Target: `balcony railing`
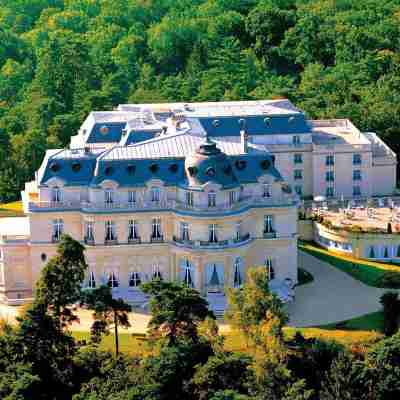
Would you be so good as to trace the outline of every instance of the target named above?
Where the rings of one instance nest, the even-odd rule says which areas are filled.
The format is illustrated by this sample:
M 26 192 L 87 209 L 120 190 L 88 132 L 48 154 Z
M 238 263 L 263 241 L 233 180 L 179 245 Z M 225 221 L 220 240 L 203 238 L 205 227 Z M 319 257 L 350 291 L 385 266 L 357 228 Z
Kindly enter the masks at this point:
M 105 245 L 117 245 L 118 243 L 118 239 L 114 238 L 115 239 L 108 239 L 106 238 L 104 242 Z
M 95 243 L 95 241 L 93 237 L 85 237 L 84 239 L 84 243 L 88 245 L 94 245 Z
M 246 243 L 252 240 L 249 233 L 240 238 L 240 240 L 236 239 L 229 239 L 210 242 L 212 241 L 192 240 L 183 240 L 174 236 L 173 239 L 173 243 L 178 246 L 181 247 L 212 249 L 214 249 L 231 247 L 235 247 L 242 244 Z
M 149 201 L 123 202 L 119 202 L 115 201 L 111 203 L 100 202 L 74 201 L 63 201 L 59 202 L 43 201 L 28 202 L 28 211 L 74 210 L 80 210 L 88 212 L 117 211 L 169 210 L 186 211 L 190 212 L 209 213 L 213 213 L 237 211 L 247 207 L 256 206 L 275 207 L 294 203 L 291 196 L 282 195 L 275 197 L 250 196 L 244 197 L 233 203 L 225 202 L 209 208 L 207 204 L 203 205 L 197 205 L 193 206 L 176 200 L 162 200 L 157 202 Z
M 150 242 L 153 243 L 160 243 L 164 242 L 164 238 L 162 234 L 161 236 L 153 237 L 150 238 Z
M 269 239 L 276 238 L 277 236 L 276 232 L 268 232 L 264 231 L 263 234 L 264 239 Z
M 140 237 L 137 237 L 133 238 L 128 238 L 128 243 L 131 244 L 139 244 L 141 243 L 141 239 Z

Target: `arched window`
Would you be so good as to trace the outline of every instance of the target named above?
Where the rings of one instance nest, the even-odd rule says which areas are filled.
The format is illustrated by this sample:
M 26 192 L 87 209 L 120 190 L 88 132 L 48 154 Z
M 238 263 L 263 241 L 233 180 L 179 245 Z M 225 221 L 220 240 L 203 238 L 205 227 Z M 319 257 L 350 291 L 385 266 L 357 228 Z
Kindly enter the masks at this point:
M 91 271 L 89 272 L 88 287 L 92 289 L 96 287 L 96 284 L 95 275 L 93 271 Z
M 141 282 L 140 273 L 139 273 L 135 271 L 131 271 L 129 277 L 129 287 L 137 287 L 141 285 Z
M 265 265 L 268 279 L 270 281 L 274 279 L 275 277 L 275 271 L 273 265 L 272 258 L 270 257 L 266 257 L 265 261 Z
M 236 288 L 238 288 L 242 286 L 243 284 L 243 278 L 241 269 L 242 265 L 242 262 L 240 258 L 239 257 L 235 259 L 234 266 L 234 282 L 233 286 Z
M 114 271 L 113 271 L 108 274 L 108 281 L 107 285 L 112 288 L 116 288 L 119 287 L 119 282 L 117 276 Z

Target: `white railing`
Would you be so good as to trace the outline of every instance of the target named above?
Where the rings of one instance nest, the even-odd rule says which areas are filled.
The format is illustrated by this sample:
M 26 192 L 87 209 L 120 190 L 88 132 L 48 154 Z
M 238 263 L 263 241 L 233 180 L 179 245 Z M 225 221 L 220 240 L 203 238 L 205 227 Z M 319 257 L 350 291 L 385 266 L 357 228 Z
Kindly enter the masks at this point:
M 245 197 L 233 203 L 225 202 L 209 208 L 207 204 L 199 206 L 190 206 L 185 203 L 174 200 L 148 201 L 124 202 L 114 202 L 110 203 L 100 202 L 87 202 L 72 201 L 52 202 L 48 201 L 28 202 L 28 211 L 53 210 L 82 210 L 91 212 L 106 211 L 121 211 L 162 210 L 166 209 L 211 213 L 239 210 L 252 205 L 270 207 L 295 204 L 292 196 L 282 196 L 275 197 Z

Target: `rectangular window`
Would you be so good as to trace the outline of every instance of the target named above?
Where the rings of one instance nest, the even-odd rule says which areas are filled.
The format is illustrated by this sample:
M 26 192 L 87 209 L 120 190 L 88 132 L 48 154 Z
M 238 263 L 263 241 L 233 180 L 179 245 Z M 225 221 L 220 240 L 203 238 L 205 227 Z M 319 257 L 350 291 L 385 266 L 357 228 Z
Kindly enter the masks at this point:
M 327 154 L 326 159 L 325 165 L 328 166 L 333 166 L 334 164 L 334 155 L 328 155 Z
M 114 194 L 112 189 L 107 189 L 104 191 L 105 199 L 105 204 L 109 205 L 114 203 Z
M 141 285 L 141 282 L 140 273 L 139 273 L 135 271 L 131 271 L 129 275 L 129 287 L 137 287 Z
M 116 230 L 114 221 L 106 221 L 105 224 L 105 241 L 108 242 L 115 241 L 117 238 L 116 234 Z
M 193 207 L 194 202 L 193 199 L 193 192 L 191 192 L 187 191 L 186 194 L 186 205 L 190 207 Z
M 236 200 L 236 192 L 234 191 L 230 191 L 229 194 L 229 205 L 231 206 L 235 204 Z
M 160 188 L 156 187 L 152 187 L 151 190 L 151 201 L 154 202 L 159 202 L 160 200 Z
M 88 287 L 92 289 L 96 288 L 96 282 L 95 275 L 93 271 L 90 271 L 89 274 Z
M 294 154 L 294 163 L 297 164 L 301 164 L 303 163 L 303 159 L 302 154 L 298 153 L 296 154 Z
M 303 179 L 303 171 L 298 169 L 294 170 L 294 178 L 295 180 L 299 180 Z
M 326 197 L 333 197 L 334 195 L 334 188 L 332 186 L 328 186 L 326 189 Z
M 356 153 L 354 154 L 353 155 L 353 165 L 360 165 L 362 163 L 362 159 L 361 154 Z
M 218 242 L 217 233 L 217 225 L 215 224 L 210 224 L 209 227 L 209 242 L 214 243 Z
M 63 219 L 56 219 L 54 220 L 53 221 L 53 228 L 52 241 L 54 242 L 58 242 L 60 239 L 63 233 Z
M 362 179 L 361 176 L 361 170 L 354 170 L 353 173 L 353 181 L 360 181 Z
M 264 218 L 264 233 L 272 233 L 274 232 L 273 225 L 273 217 L 270 215 L 265 215 Z
M 216 193 L 214 192 L 209 192 L 208 195 L 208 207 L 215 207 L 216 205 Z
M 300 136 L 296 135 L 295 134 L 292 138 L 292 141 L 293 145 L 300 145 Z
M 53 187 L 51 191 L 51 200 L 56 203 L 61 202 L 61 192 L 60 188 L 56 187 Z
M 353 196 L 361 196 L 361 190 L 360 186 L 353 186 Z
M 156 218 L 152 220 L 152 234 L 151 238 L 154 239 L 162 239 L 161 223 L 161 219 L 160 218 Z
M 85 241 L 89 241 L 90 242 L 94 241 L 94 224 L 92 221 L 88 221 L 86 222 L 85 237 Z
M 264 184 L 263 187 L 263 196 L 264 198 L 268 198 L 271 197 L 271 185 L 269 184 Z
M 138 232 L 137 221 L 135 220 L 129 220 L 128 223 L 128 241 L 138 239 Z
M 295 192 L 298 194 L 296 195 L 302 196 L 303 192 L 303 187 L 300 185 L 296 185 L 295 188 Z
M 334 180 L 334 171 L 326 171 L 325 176 L 326 183 L 327 182 L 333 182 Z
M 241 232 L 242 228 L 241 230 L 242 222 L 240 221 L 239 220 L 236 224 L 236 240 L 239 241 L 241 240 Z
M 136 203 L 136 191 L 128 191 L 128 202 L 131 206 L 132 205 Z
M 185 241 L 189 241 L 190 239 L 189 232 L 189 228 L 188 223 L 184 222 L 181 222 L 180 224 L 180 228 L 181 240 Z

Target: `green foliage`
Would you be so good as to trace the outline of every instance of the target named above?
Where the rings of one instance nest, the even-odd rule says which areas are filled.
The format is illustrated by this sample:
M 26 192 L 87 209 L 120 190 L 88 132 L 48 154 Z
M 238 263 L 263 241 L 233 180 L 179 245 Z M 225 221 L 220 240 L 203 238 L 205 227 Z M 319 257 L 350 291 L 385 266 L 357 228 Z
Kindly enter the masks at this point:
M 170 282 L 166 282 L 159 280 L 154 280 L 141 286 L 142 290 L 151 296 L 150 305 L 150 309 L 152 317 L 149 323 L 150 333 L 154 338 L 165 337 L 170 344 L 174 344 L 180 339 L 188 339 L 196 342 L 198 339 L 198 325 L 208 317 L 214 318 L 212 313 L 208 309 L 208 302 L 195 290 L 185 286 Z
M 47 262 L 36 285 L 35 298 L 35 302 L 48 308 L 55 317 L 60 319 L 61 324 L 68 324 L 72 322 L 76 319 L 69 306 L 79 300 L 81 295 L 81 286 L 83 282 L 87 266 L 84 255 L 84 246 L 67 235 L 63 235 L 57 248 L 57 254 Z
M 102 334 L 109 334 L 110 328 L 112 325 L 114 327 L 115 339 L 115 352 L 118 357 L 119 353 L 118 330 L 119 326 L 126 328 L 131 326 L 129 321 L 128 314 L 131 310 L 131 306 L 122 299 L 120 298 L 117 299 L 113 298 L 111 288 L 107 286 L 100 286 L 99 288 L 93 289 L 88 289 L 81 295 L 81 302 L 86 306 L 94 311 L 93 315 L 94 321 L 91 327 L 91 338 L 92 342 L 98 344 L 101 340 Z
M 394 292 L 386 292 L 381 296 L 380 301 L 383 307 L 384 321 L 384 331 L 385 335 L 390 336 L 394 334 L 399 328 L 400 310 L 400 301 L 398 297 L 398 293 Z

